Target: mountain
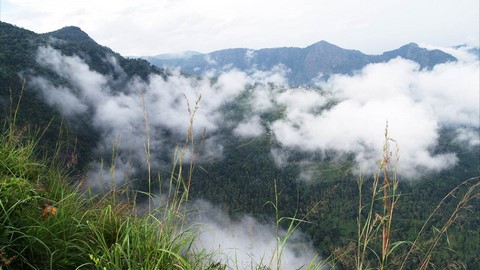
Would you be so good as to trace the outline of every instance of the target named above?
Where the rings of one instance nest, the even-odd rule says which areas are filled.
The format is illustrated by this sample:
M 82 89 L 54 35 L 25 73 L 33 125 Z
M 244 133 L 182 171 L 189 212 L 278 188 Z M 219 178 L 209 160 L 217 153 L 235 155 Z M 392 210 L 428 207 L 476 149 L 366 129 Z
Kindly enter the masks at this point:
M 376 62 L 386 62 L 394 58 L 399 57 L 411 60 L 419 64 L 422 68 L 426 67 L 431 68 L 438 64 L 457 60 L 456 58 L 440 50 L 430 50 L 423 48 L 419 47 L 417 43 L 410 43 L 403 46 L 398 49 L 386 52 L 379 56 Z
M 94 46 L 98 46 L 98 45 L 94 40 L 89 37 L 87 33 L 83 32 L 79 27 L 73 26 L 67 26 L 55 31 L 49 33 L 43 34 L 43 36 L 55 38 L 66 41 L 78 42 L 83 43 L 89 44 Z
M 206 70 L 214 70 L 221 71 L 224 67 L 235 68 L 246 72 L 254 69 L 264 71 L 269 70 L 278 65 L 283 65 L 290 71 L 287 75 L 289 82 L 294 85 L 312 84 L 314 79 L 320 75 L 327 76 L 334 74 L 351 74 L 369 64 L 383 62 L 399 57 L 417 62 L 421 68 L 431 68 L 437 64 L 457 60 L 452 56 L 439 50 L 429 50 L 420 47 L 414 43 L 407 44 L 398 49 L 386 52 L 380 55 L 368 55 L 356 50 L 347 50 L 325 41 L 321 41 L 304 48 L 297 48 L 291 47 L 254 50 L 242 48 L 221 50 L 206 54 L 194 54 L 187 58 L 173 58 L 145 57 L 149 62 L 159 67 L 179 67 L 182 71 L 201 76 Z
M 136 58 L 126 58 L 108 48 L 97 43 L 78 27 L 74 26 L 69 26 L 49 33 L 41 34 L 41 36 L 48 40 L 58 40 L 61 42 L 50 42 L 49 45 L 64 52 L 65 54 L 70 55 L 76 54 L 87 60 L 87 63 L 96 70 L 103 74 L 105 74 L 113 71 L 111 66 L 105 65 L 104 59 L 108 57 L 113 57 L 129 77 L 136 75 L 145 78 L 151 73 L 161 74 L 165 72 L 144 60 Z
M 166 74 L 164 71 L 150 64 L 146 60 L 140 59 L 131 59 L 123 57 L 109 48 L 98 44 L 79 28 L 74 26 L 65 27 L 56 31 L 43 34 L 37 34 L 33 32 L 4 22 L 0 22 L 0 58 L 2 69 L 0 69 L 0 77 L 2 81 L 14 78 L 13 74 L 17 74 L 27 68 L 39 71 L 43 70 L 35 61 L 35 56 L 39 46 L 50 46 L 55 49 L 59 50 L 66 55 L 78 55 L 84 59 L 90 68 L 103 74 L 111 73 L 114 67 L 105 63 L 105 59 L 112 57 L 125 72 L 127 77 L 138 76 L 145 79 L 150 73 L 161 74 Z M 1 88 L 2 93 L 9 89 Z
M 85 165 L 91 157 L 91 151 L 95 146 L 98 139 L 98 132 L 91 127 L 91 120 L 87 117 L 80 117 L 74 122 L 63 121 L 63 116 L 55 109 L 47 104 L 34 89 L 35 87 L 27 78 L 31 76 L 44 76 L 53 82 L 55 86 L 69 87 L 74 88 L 70 83 L 44 66 L 38 64 L 36 58 L 38 47 L 49 46 L 65 55 L 71 56 L 76 55 L 82 58 L 90 70 L 96 71 L 100 74 L 110 75 L 116 80 L 116 85 L 111 85 L 113 91 L 123 91 L 122 85 L 135 76 L 145 79 L 151 74 L 159 74 L 163 76 L 168 76 L 165 72 L 142 59 L 128 59 L 113 51 L 109 48 L 98 44 L 78 27 L 70 26 L 48 33 L 40 34 L 0 21 L 0 123 L 4 121 L 5 117 L 13 111 L 10 100 L 17 101 L 21 96 L 22 100 L 17 118 L 17 122 L 20 126 L 28 124 L 32 129 L 50 126 L 45 132 L 44 145 L 53 148 L 62 126 L 69 128 L 72 142 L 78 139 L 79 162 Z M 117 65 L 122 68 L 122 72 L 117 72 Z

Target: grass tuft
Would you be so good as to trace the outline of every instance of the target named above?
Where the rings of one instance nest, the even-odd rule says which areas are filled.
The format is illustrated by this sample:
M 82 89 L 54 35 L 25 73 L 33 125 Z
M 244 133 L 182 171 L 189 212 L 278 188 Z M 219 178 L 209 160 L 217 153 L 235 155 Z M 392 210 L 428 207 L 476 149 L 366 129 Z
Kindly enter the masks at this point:
M 137 214 L 136 196 L 138 192 L 133 192 L 126 187 L 113 189 L 104 194 L 96 194 L 80 188 L 81 183 L 74 187 L 68 175 L 67 164 L 61 162 L 59 156 L 54 156 L 40 155 L 37 145 L 39 133 L 15 127 L 16 109 L 0 134 L 0 269 L 225 269 L 223 265 L 210 260 L 211 256 L 203 251 L 194 252 L 193 243 L 197 233 L 195 229 L 185 225 L 185 213 L 182 205 L 187 201 L 193 163 L 186 172 L 182 170 L 184 156 L 189 142 L 193 143 L 191 128 L 185 145 L 176 152 L 174 169 L 170 180 L 171 188 L 166 203 L 152 209 L 149 204 L 149 211 L 141 215 Z M 192 124 L 195 111 L 198 106 L 198 101 L 195 109 L 190 111 Z M 154 198 L 150 190 L 147 195 Z M 147 155 L 150 150 L 147 142 Z

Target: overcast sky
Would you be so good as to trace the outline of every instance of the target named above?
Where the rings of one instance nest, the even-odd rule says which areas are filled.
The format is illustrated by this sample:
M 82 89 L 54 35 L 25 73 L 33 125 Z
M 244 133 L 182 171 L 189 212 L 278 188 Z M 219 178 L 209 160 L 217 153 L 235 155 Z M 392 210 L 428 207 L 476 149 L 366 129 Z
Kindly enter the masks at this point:
M 388 1 L 382 0 L 351 1 L 343 0 L 328 1 L 316 0 L 277 0 L 273 1 L 251 0 L 141 0 L 137 1 L 125 0 L 71 0 L 0 0 L 0 20 L 40 33 L 52 31 L 65 26 L 75 25 L 80 27 L 99 43 L 127 56 L 154 55 L 164 53 L 176 53 L 188 50 L 200 51 L 205 53 L 220 49 L 241 47 L 254 49 L 286 46 L 305 47 L 322 39 L 348 49 L 357 49 L 363 52 L 373 54 L 397 48 L 409 42 L 441 46 L 451 46 L 465 43 L 479 45 L 479 0 L 438 0 L 434 1 L 418 0 Z

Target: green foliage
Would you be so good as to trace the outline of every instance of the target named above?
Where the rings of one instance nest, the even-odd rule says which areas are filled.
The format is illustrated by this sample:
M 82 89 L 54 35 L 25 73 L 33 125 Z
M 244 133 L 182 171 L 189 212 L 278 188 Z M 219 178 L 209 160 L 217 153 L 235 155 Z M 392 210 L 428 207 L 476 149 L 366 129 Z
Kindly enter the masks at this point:
M 97 269 L 134 269 L 192 269 L 194 263 L 188 257 L 189 248 L 192 244 L 194 233 L 187 230 L 176 232 L 175 226 L 168 226 L 165 220 L 158 220 L 156 212 L 137 217 L 119 218 L 123 215 L 117 213 L 112 206 L 108 206 L 101 210 L 99 222 L 88 221 L 87 223 L 91 231 L 95 236 L 89 246 L 91 249 L 89 253 Z
M 17 130 L 12 121 L 0 137 L 0 199 L 2 223 L 0 230 L 0 248 L 2 259 L 9 261 L 4 263 L 6 269 L 30 268 L 37 269 L 46 269 L 54 266 L 60 269 L 68 269 L 85 259 L 78 255 L 82 245 L 78 242 L 83 232 L 75 218 L 84 213 L 80 208 L 83 202 L 67 184 L 62 182 L 65 176 L 65 172 L 59 168 L 47 166 L 47 163 L 36 156 L 36 141 L 24 130 Z M 62 210 L 55 214 L 45 212 L 46 205 Z M 67 217 L 67 213 L 73 215 Z
M 133 214 L 139 209 L 134 200 L 118 200 L 126 190 L 115 189 L 103 196 L 93 195 L 86 190 L 82 191 L 81 182 L 75 188 L 70 185 L 64 168 L 55 156 L 48 162 L 38 156 L 34 137 L 25 131 L 19 131 L 12 121 L 0 137 L 0 268 L 5 269 L 224 269 L 223 265 L 210 261 L 210 255 L 203 252 L 194 253 L 193 248 L 193 241 L 196 234 L 195 230 L 184 226 L 184 214 L 180 204 L 185 197 L 179 196 L 177 202 L 164 205 L 146 214 Z
M 315 246 L 323 257 L 335 257 L 351 248 L 352 241 L 357 238 L 357 224 L 359 193 L 351 171 L 352 162 L 347 159 L 329 159 L 328 152 L 324 156 L 311 158 L 311 163 L 295 162 L 299 160 L 305 160 L 306 156 L 290 150 L 288 166 L 281 168 L 276 166 L 270 151 L 275 142 L 267 135 L 253 139 L 239 139 L 225 131 L 220 133 L 224 156 L 220 162 L 200 163 L 202 169 L 195 172 L 191 195 L 195 198 L 206 198 L 234 216 L 248 213 L 261 220 L 275 221 L 270 218 L 276 213 L 264 204 L 273 197 L 275 188 L 271 179 L 277 179 L 277 187 L 281 195 L 279 199 L 279 216 L 304 216 L 311 211 L 305 220 L 298 228 L 309 235 Z M 455 135 L 447 128 L 441 131 L 440 146 L 434 150 L 438 153 L 447 152 L 459 152 L 459 162 L 455 169 L 429 174 L 413 181 L 400 180 L 395 194 L 401 194 L 401 199 L 396 206 L 393 221 L 394 227 L 390 232 L 392 241 L 414 241 L 429 213 L 433 212 L 437 203 L 465 179 L 479 175 L 479 146 L 466 148 L 453 140 Z M 443 237 L 442 244 L 437 245 L 431 260 L 432 264 L 444 266 L 452 262 L 463 263 L 468 268 L 474 268 L 478 263 L 476 251 L 480 249 L 480 241 L 477 237 L 480 219 L 480 206 L 478 200 L 470 200 L 467 212 L 463 212 Z M 441 228 L 456 207 L 454 198 L 448 198 L 430 221 L 429 227 Z M 355 265 L 353 261 L 337 261 L 337 266 L 349 269 Z M 372 190 L 369 188 L 363 188 L 363 199 L 372 197 Z M 397 254 L 404 254 L 407 248 L 405 243 L 396 248 Z M 364 187 L 372 186 L 374 179 L 368 177 L 364 178 Z M 431 238 L 433 230 L 429 230 L 420 241 L 427 242 Z M 300 172 L 309 172 L 309 180 L 299 180 Z M 371 242 L 377 248 L 381 248 L 377 240 Z M 231 109 L 227 116 L 236 117 Z M 283 228 L 288 230 L 288 225 L 282 223 Z M 447 234 L 449 241 L 444 240 Z M 410 264 L 415 259 L 411 257 Z

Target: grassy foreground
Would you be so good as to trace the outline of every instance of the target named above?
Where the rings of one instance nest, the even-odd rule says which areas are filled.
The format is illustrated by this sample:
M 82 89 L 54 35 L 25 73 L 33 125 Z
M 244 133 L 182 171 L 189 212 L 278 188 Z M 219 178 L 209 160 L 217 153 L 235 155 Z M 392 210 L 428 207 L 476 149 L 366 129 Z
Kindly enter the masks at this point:
M 237 265 L 229 266 L 220 260 L 224 260 L 222 251 L 209 252 L 195 246 L 194 241 L 199 234 L 198 225 L 189 225 L 186 218 L 187 211 L 183 206 L 188 200 L 194 161 L 183 166 L 183 157 L 187 151 L 194 154 L 200 150 L 202 142 L 196 150 L 192 132 L 193 121 L 200 99 L 197 100 L 193 110 L 188 106 L 190 117 L 190 126 L 183 146 L 179 147 L 173 158 L 173 166 L 169 180 L 169 187 L 165 198 L 153 207 L 152 202 L 158 199 L 151 190 L 150 153 L 150 127 L 145 113 L 145 120 L 147 139 L 145 146 L 148 172 L 148 192 L 132 190 L 128 186 L 120 187 L 116 186 L 113 180 L 107 191 L 100 194 L 91 192 L 87 184 L 87 179 L 73 179 L 69 174 L 70 162 L 77 157 L 60 158 L 64 149 L 61 141 L 57 142 L 56 149 L 41 156 L 39 142 L 42 135 L 39 131 L 33 132 L 27 128 L 17 128 L 16 122 L 19 100 L 17 106 L 10 114 L 0 131 L 0 269 L 186 269 L 244 269 Z M 286 241 L 298 225 L 293 226 L 295 219 L 291 219 L 292 221 L 285 237 L 277 236 L 278 243 L 269 262 L 264 258 L 259 262 L 252 262 L 249 269 L 282 269 L 281 261 Z M 137 205 L 137 195 L 148 198 L 148 203 Z M 312 261 L 306 269 L 321 269 L 323 264 L 317 264 Z M 114 163 L 111 168 L 113 179 L 115 167 Z
M 203 252 L 194 252 L 193 243 L 196 234 L 194 230 L 184 225 L 184 214 L 180 210 L 181 197 L 166 206 L 161 206 L 146 214 L 136 215 L 135 199 L 118 199 L 126 189 L 112 191 L 107 194 L 94 195 L 79 186 L 75 187 L 69 184 L 66 168 L 56 157 L 38 157 L 36 136 L 25 129 L 17 129 L 13 123 L 7 123 L 0 135 L 0 269 L 223 269 L 222 265 L 210 262 L 209 255 Z

